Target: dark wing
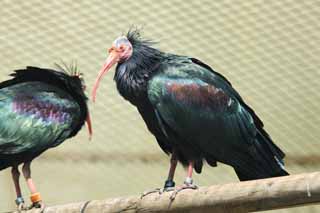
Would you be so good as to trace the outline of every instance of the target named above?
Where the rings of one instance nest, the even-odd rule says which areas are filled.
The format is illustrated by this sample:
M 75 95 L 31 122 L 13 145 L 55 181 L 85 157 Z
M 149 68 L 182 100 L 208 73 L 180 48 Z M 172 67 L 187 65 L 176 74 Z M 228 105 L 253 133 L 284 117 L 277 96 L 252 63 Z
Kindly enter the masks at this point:
M 260 134 L 268 140 L 268 145 L 272 152 L 276 154 L 277 158 L 283 163 L 282 159 L 286 156 L 285 155 L 280 148 L 273 143 L 268 133 L 263 129 L 264 125 L 262 121 L 256 114 L 252 108 L 244 102 L 244 101 L 238 93 L 232 86 L 230 82 L 222 75 L 219 73 L 214 71 L 210 66 L 195 58 L 190 58 L 191 61 L 196 64 L 206 69 L 211 71 L 216 76 L 216 80 L 222 82 L 219 84 L 228 84 L 228 86 L 224 88 L 234 96 L 238 100 L 241 105 L 250 115 L 253 119 L 256 127 L 259 131 L 259 135 Z
M 72 131 L 72 127 L 77 120 L 80 110 L 78 105 L 71 96 L 58 88 L 39 82 L 25 82 L 5 87 L 0 89 L 0 154 L 17 154 L 27 151 L 38 152 L 57 145 L 64 141 L 69 136 Z
M 159 123 L 163 126 L 168 125 L 170 131 L 174 132 L 178 138 L 177 142 L 182 146 L 186 146 L 191 147 L 192 151 L 205 158 L 212 158 L 227 164 L 232 165 L 237 170 L 244 174 L 248 175 L 248 179 L 261 178 L 267 176 L 272 176 L 281 169 L 276 157 L 281 157 L 281 154 L 269 148 L 274 146 L 270 139 L 270 143 L 262 134 L 257 127 L 250 110 L 243 102 L 240 96 L 224 78 L 203 66 L 192 62 L 189 58 L 184 61 L 179 63 L 175 66 L 168 66 L 160 73 L 154 76 L 149 83 L 148 96 L 156 111 L 164 124 Z M 260 163 L 261 167 L 260 169 L 256 162 Z

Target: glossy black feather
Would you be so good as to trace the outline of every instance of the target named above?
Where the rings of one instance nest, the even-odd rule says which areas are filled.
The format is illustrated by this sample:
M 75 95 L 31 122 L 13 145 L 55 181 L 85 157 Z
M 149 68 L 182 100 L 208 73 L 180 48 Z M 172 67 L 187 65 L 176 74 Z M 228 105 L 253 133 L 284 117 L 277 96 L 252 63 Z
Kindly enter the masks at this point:
M 286 175 L 288 174 L 283 168 L 284 153 L 275 145 L 263 127 L 263 123 L 254 112 L 244 101 L 224 76 L 216 72 L 209 66 L 197 59 L 188 57 L 164 53 L 150 46 L 150 41 L 144 41 L 136 31 L 130 32 L 127 36 L 133 47 L 133 54 L 130 59 L 117 65 L 114 81 L 117 83 L 117 89 L 122 96 L 136 106 L 151 133 L 155 136 L 161 148 L 167 153 L 177 152 L 179 161 L 186 165 L 192 159 L 195 163 L 195 170 L 200 173 L 205 159 L 212 166 L 216 166 L 217 161 L 230 165 L 234 168 L 240 180 L 246 180 Z
M 47 149 L 58 145 L 66 139 L 75 136 L 83 125 L 88 114 L 87 99 L 83 91 L 83 86 L 81 80 L 78 76 L 71 76 L 64 72 L 34 67 L 27 67 L 26 69 L 18 70 L 10 75 L 14 78 L 0 83 L 0 107 L 1 114 L 0 129 L 0 170 L 12 166 L 25 162 L 30 161 L 39 155 Z M 6 118 L 12 118 L 11 120 Z

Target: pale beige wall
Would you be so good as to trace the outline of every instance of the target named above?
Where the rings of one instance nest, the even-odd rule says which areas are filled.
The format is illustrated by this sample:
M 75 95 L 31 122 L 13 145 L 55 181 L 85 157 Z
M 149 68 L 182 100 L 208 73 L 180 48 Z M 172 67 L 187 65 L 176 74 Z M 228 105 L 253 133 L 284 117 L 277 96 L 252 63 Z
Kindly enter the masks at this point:
M 80 69 L 85 75 L 88 88 L 91 89 L 96 75 L 106 56 L 106 50 L 115 38 L 125 32 L 132 25 L 143 26 L 143 36 L 161 42 L 156 46 L 163 50 L 196 57 L 204 61 L 226 76 L 243 97 L 255 110 L 265 123 L 266 128 L 276 142 L 288 154 L 288 170 L 292 173 L 315 171 L 319 169 L 320 143 L 320 107 L 319 81 L 320 75 L 320 21 L 320 0 L 298 1 L 293 0 L 277 1 L 265 1 L 261 0 L 249 1 L 236 0 L 214 1 L 209 0 L 195 1 L 176 0 L 152 1 L 143 0 L 135 1 L 124 0 L 94 1 L 71 1 L 63 0 L 54 2 L 38 0 L 16 1 L 1 1 L 0 6 L 0 80 L 5 80 L 12 70 L 28 65 L 52 67 L 54 62 L 77 60 Z M 139 193 L 162 185 L 167 174 L 168 160 L 149 133 L 135 109 L 121 98 L 116 91 L 112 72 L 103 79 L 96 104 L 90 104 L 94 129 L 93 141 L 88 143 L 88 136 L 85 129 L 74 139 L 50 151 L 34 162 L 33 167 L 34 178 L 47 204 L 55 204 Z M 216 168 L 205 167 L 203 175 L 195 175 L 195 180 L 198 185 L 210 185 L 238 180 L 230 167 L 220 166 Z M 13 208 L 13 186 L 9 178 L 9 170 L 0 172 L 0 212 Z M 184 172 L 180 167 L 177 177 L 178 183 L 183 181 Z M 320 210 L 315 207 L 306 207 L 304 211 L 315 212 Z M 28 193 L 23 182 L 24 194 L 28 200 Z M 290 209 L 290 212 L 299 212 L 303 209 Z

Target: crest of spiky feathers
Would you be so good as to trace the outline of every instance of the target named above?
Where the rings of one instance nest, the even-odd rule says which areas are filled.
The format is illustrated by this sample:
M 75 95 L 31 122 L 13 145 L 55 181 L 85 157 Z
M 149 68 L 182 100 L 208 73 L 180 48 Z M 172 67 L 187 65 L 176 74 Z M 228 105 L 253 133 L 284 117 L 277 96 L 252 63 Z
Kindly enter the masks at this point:
M 156 42 L 150 40 L 144 39 L 142 39 L 141 34 L 141 29 L 140 29 L 136 27 L 131 27 L 127 33 L 126 37 L 127 37 L 130 42 L 133 46 L 142 46 L 146 45 L 147 46 L 151 46 L 155 44 Z
M 84 81 L 82 77 L 83 76 L 78 70 L 74 61 L 69 67 L 64 63 L 65 67 L 55 64 L 58 68 L 57 70 L 28 66 L 24 69 L 15 70 L 14 72 L 10 74 L 13 78 L 0 83 L 0 89 L 6 87 L 24 82 L 38 81 L 54 85 L 64 90 L 68 91 L 72 94 L 79 96 L 86 101 L 86 97 L 83 91 L 85 87 Z
M 65 62 L 61 60 L 61 64 L 55 63 L 55 66 L 60 70 L 66 74 L 70 76 L 76 76 L 80 78 L 81 79 L 83 79 L 83 73 L 81 73 L 78 69 L 78 67 L 76 61 L 72 61 L 69 65 L 65 63 Z

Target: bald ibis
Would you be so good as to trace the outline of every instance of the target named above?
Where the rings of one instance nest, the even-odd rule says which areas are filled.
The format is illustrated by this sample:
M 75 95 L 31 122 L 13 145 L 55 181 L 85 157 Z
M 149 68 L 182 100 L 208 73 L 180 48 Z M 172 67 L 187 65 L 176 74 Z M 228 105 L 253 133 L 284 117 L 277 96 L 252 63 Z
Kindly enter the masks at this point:
M 23 163 L 22 171 L 31 194 L 30 198 L 32 203 L 32 207 L 42 207 L 43 203 L 40 194 L 36 189 L 35 185 L 32 180 L 30 167 L 31 161 L 45 151 L 50 148 L 56 147 L 67 139 L 76 135 L 83 125 L 85 121 L 87 121 L 90 137 L 92 132 L 90 118 L 87 103 L 87 98 L 83 90 L 84 86 L 81 74 L 74 69 L 68 73 L 66 70 L 60 72 L 50 69 L 45 69 L 34 67 L 27 67 L 26 69 L 18 70 L 10 75 L 14 78 L 0 83 L 0 170 L 12 167 L 12 176 L 17 196 L 16 203 L 19 209 L 25 209 L 24 202 L 21 192 L 19 181 L 20 172 L 18 166 Z
M 129 30 L 128 34 L 116 39 L 109 50 L 109 55 L 96 80 L 92 93 L 93 100 L 95 100 L 97 89 L 100 81 L 104 75 L 113 65 L 117 64 L 114 78 L 119 93 L 137 108 L 150 131 L 155 137 L 162 150 L 166 153 L 171 154 L 171 164 L 168 177 L 163 188 L 175 187 L 173 179 L 175 170 L 178 161 L 188 168 L 187 177 L 182 188 L 194 188 L 192 177 L 193 168 L 197 173 L 201 173 L 204 160 L 213 167 L 219 162 L 232 166 L 241 181 L 288 175 L 284 168 L 283 159 L 285 155 L 274 143 L 263 127 L 263 123 L 251 108 L 245 102 L 226 78 L 201 61 L 195 58 L 166 53 L 152 47 L 152 42 L 142 39 L 138 30 Z

